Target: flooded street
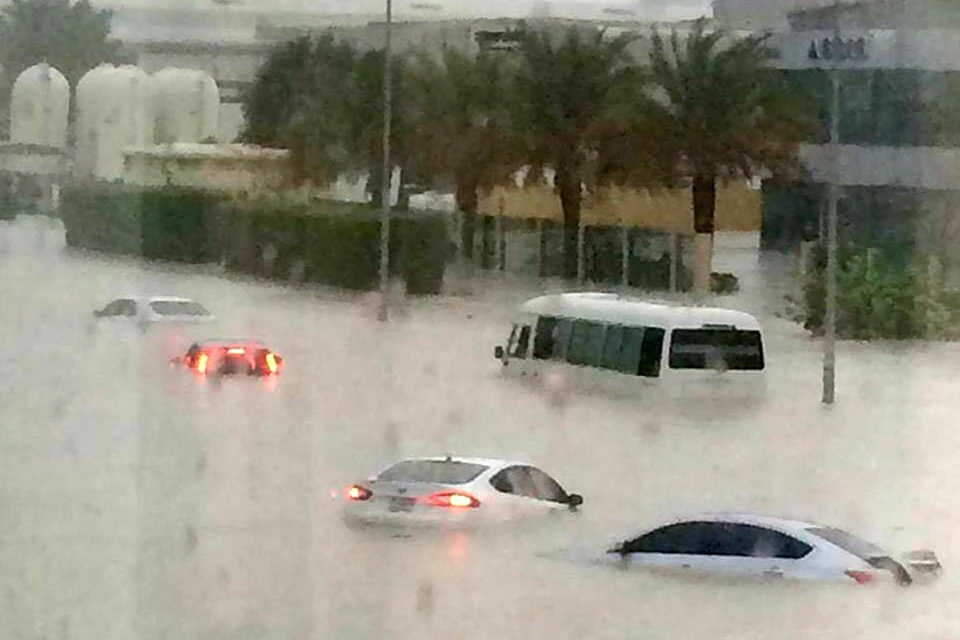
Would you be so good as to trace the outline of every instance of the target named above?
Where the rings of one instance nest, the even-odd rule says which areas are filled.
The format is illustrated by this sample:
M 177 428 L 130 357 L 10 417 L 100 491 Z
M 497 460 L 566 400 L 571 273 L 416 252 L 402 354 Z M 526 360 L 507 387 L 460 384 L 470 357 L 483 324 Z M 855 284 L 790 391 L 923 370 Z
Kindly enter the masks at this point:
M 728 414 L 716 406 L 676 407 L 647 392 L 630 401 L 571 394 L 562 405 L 500 376 L 491 349 L 508 335 L 511 306 L 487 290 L 472 298 L 410 301 L 387 326 L 376 323 L 369 297 L 306 292 L 61 251 L 60 232 L 29 219 L 0 229 L 0 350 L 0 638 L 7 640 L 247 640 L 460 638 L 466 639 L 789 638 L 953 638 L 960 635 L 960 540 L 955 523 L 960 511 L 960 375 L 960 344 L 840 344 L 837 405 L 820 405 L 821 346 L 798 327 L 771 314 L 779 290 L 752 272 L 742 275 L 743 297 L 722 301 L 761 313 L 767 335 L 769 402 Z M 687 582 L 574 564 L 536 555 L 576 543 L 597 547 L 666 517 L 704 510 L 754 511 L 819 521 L 848 529 L 895 551 L 933 547 L 946 568 L 938 584 L 911 589 L 794 584 L 737 585 Z M 582 512 L 528 531 L 393 538 L 345 529 L 334 496 L 396 455 L 445 453 L 531 459 L 586 499 Z M 244 379 L 211 386 L 168 366 L 165 340 L 115 328 L 92 329 L 92 310 L 123 294 L 173 294 L 197 299 L 220 317 L 214 334 L 258 337 L 285 357 L 285 370 L 275 387 Z M 756 257 L 743 248 L 717 257 L 718 270 L 732 270 Z

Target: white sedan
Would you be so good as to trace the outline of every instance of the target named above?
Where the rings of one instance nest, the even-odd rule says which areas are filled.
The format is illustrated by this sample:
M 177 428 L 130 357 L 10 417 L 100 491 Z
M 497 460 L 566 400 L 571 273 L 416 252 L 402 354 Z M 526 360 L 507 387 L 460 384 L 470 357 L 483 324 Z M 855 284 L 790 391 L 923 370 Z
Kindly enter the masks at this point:
M 581 495 L 567 493 L 556 480 L 540 469 L 525 462 L 480 458 L 441 456 L 409 458 L 396 463 L 366 481 L 348 485 L 344 495 L 344 516 L 347 524 L 440 525 L 469 526 L 477 524 L 520 520 L 554 513 L 576 511 L 583 501 Z
M 927 581 L 940 575 L 942 567 L 932 551 L 914 551 L 899 559 L 874 545 L 840 529 L 801 521 L 749 514 L 707 514 L 673 521 L 625 539 L 606 551 L 600 559 L 600 563 L 628 570 L 632 569 L 676 575 L 738 579 L 784 579 L 829 581 L 863 584 L 891 582 L 905 586 L 918 581 Z
M 128 296 L 115 299 L 93 313 L 94 318 L 101 322 L 111 322 L 134 323 L 144 327 L 154 324 L 164 323 L 181 324 L 195 324 L 212 322 L 216 319 L 207 309 L 198 303 L 187 298 L 170 296 L 158 296 L 148 297 Z

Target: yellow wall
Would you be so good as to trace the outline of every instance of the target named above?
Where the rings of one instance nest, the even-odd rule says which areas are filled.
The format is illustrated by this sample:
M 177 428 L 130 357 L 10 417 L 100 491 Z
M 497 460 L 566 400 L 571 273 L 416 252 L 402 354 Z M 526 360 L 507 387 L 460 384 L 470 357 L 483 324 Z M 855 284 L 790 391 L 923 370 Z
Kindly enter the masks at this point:
M 611 187 L 584 199 L 582 214 L 583 223 L 590 225 L 612 225 L 627 224 L 631 226 L 692 234 L 692 198 L 690 190 L 630 190 Z M 501 215 L 518 218 L 541 218 L 559 221 L 563 218 L 559 198 L 549 186 L 533 186 L 525 188 L 497 188 L 482 196 L 479 205 L 480 212 L 487 215 Z M 718 186 L 716 216 L 717 231 L 758 231 L 761 223 L 761 193 L 741 181 L 725 186 Z

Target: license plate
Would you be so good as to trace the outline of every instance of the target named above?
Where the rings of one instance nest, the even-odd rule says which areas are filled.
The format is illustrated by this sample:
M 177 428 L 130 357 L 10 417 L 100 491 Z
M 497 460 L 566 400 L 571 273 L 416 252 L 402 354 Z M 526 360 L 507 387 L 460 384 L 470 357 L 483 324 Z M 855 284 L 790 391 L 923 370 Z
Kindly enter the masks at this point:
M 390 498 L 388 510 L 392 512 L 402 512 L 411 511 L 415 503 L 415 498 L 394 496 Z

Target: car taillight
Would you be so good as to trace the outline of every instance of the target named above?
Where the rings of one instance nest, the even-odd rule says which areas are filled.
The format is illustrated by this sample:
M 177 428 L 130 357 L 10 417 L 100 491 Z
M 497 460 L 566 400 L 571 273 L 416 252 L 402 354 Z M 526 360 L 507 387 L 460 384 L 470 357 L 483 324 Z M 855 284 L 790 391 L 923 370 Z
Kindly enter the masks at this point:
M 344 492 L 347 499 L 355 501 L 364 501 L 369 499 L 373 496 L 373 492 L 363 486 L 357 485 L 349 485 Z
M 861 570 L 848 570 L 843 573 L 849 577 L 856 581 L 859 584 L 867 584 L 873 582 L 877 576 L 874 572 Z
M 207 368 L 209 358 L 206 353 L 200 353 L 196 358 L 196 365 L 195 365 L 197 373 L 206 374 Z
M 460 508 L 476 508 L 480 506 L 480 501 L 476 498 L 466 493 L 456 492 L 444 492 L 429 495 L 420 498 L 419 502 L 432 506 Z
M 276 374 L 279 369 L 279 360 L 277 356 L 271 352 L 268 352 L 265 357 L 265 361 L 267 369 L 270 374 Z

